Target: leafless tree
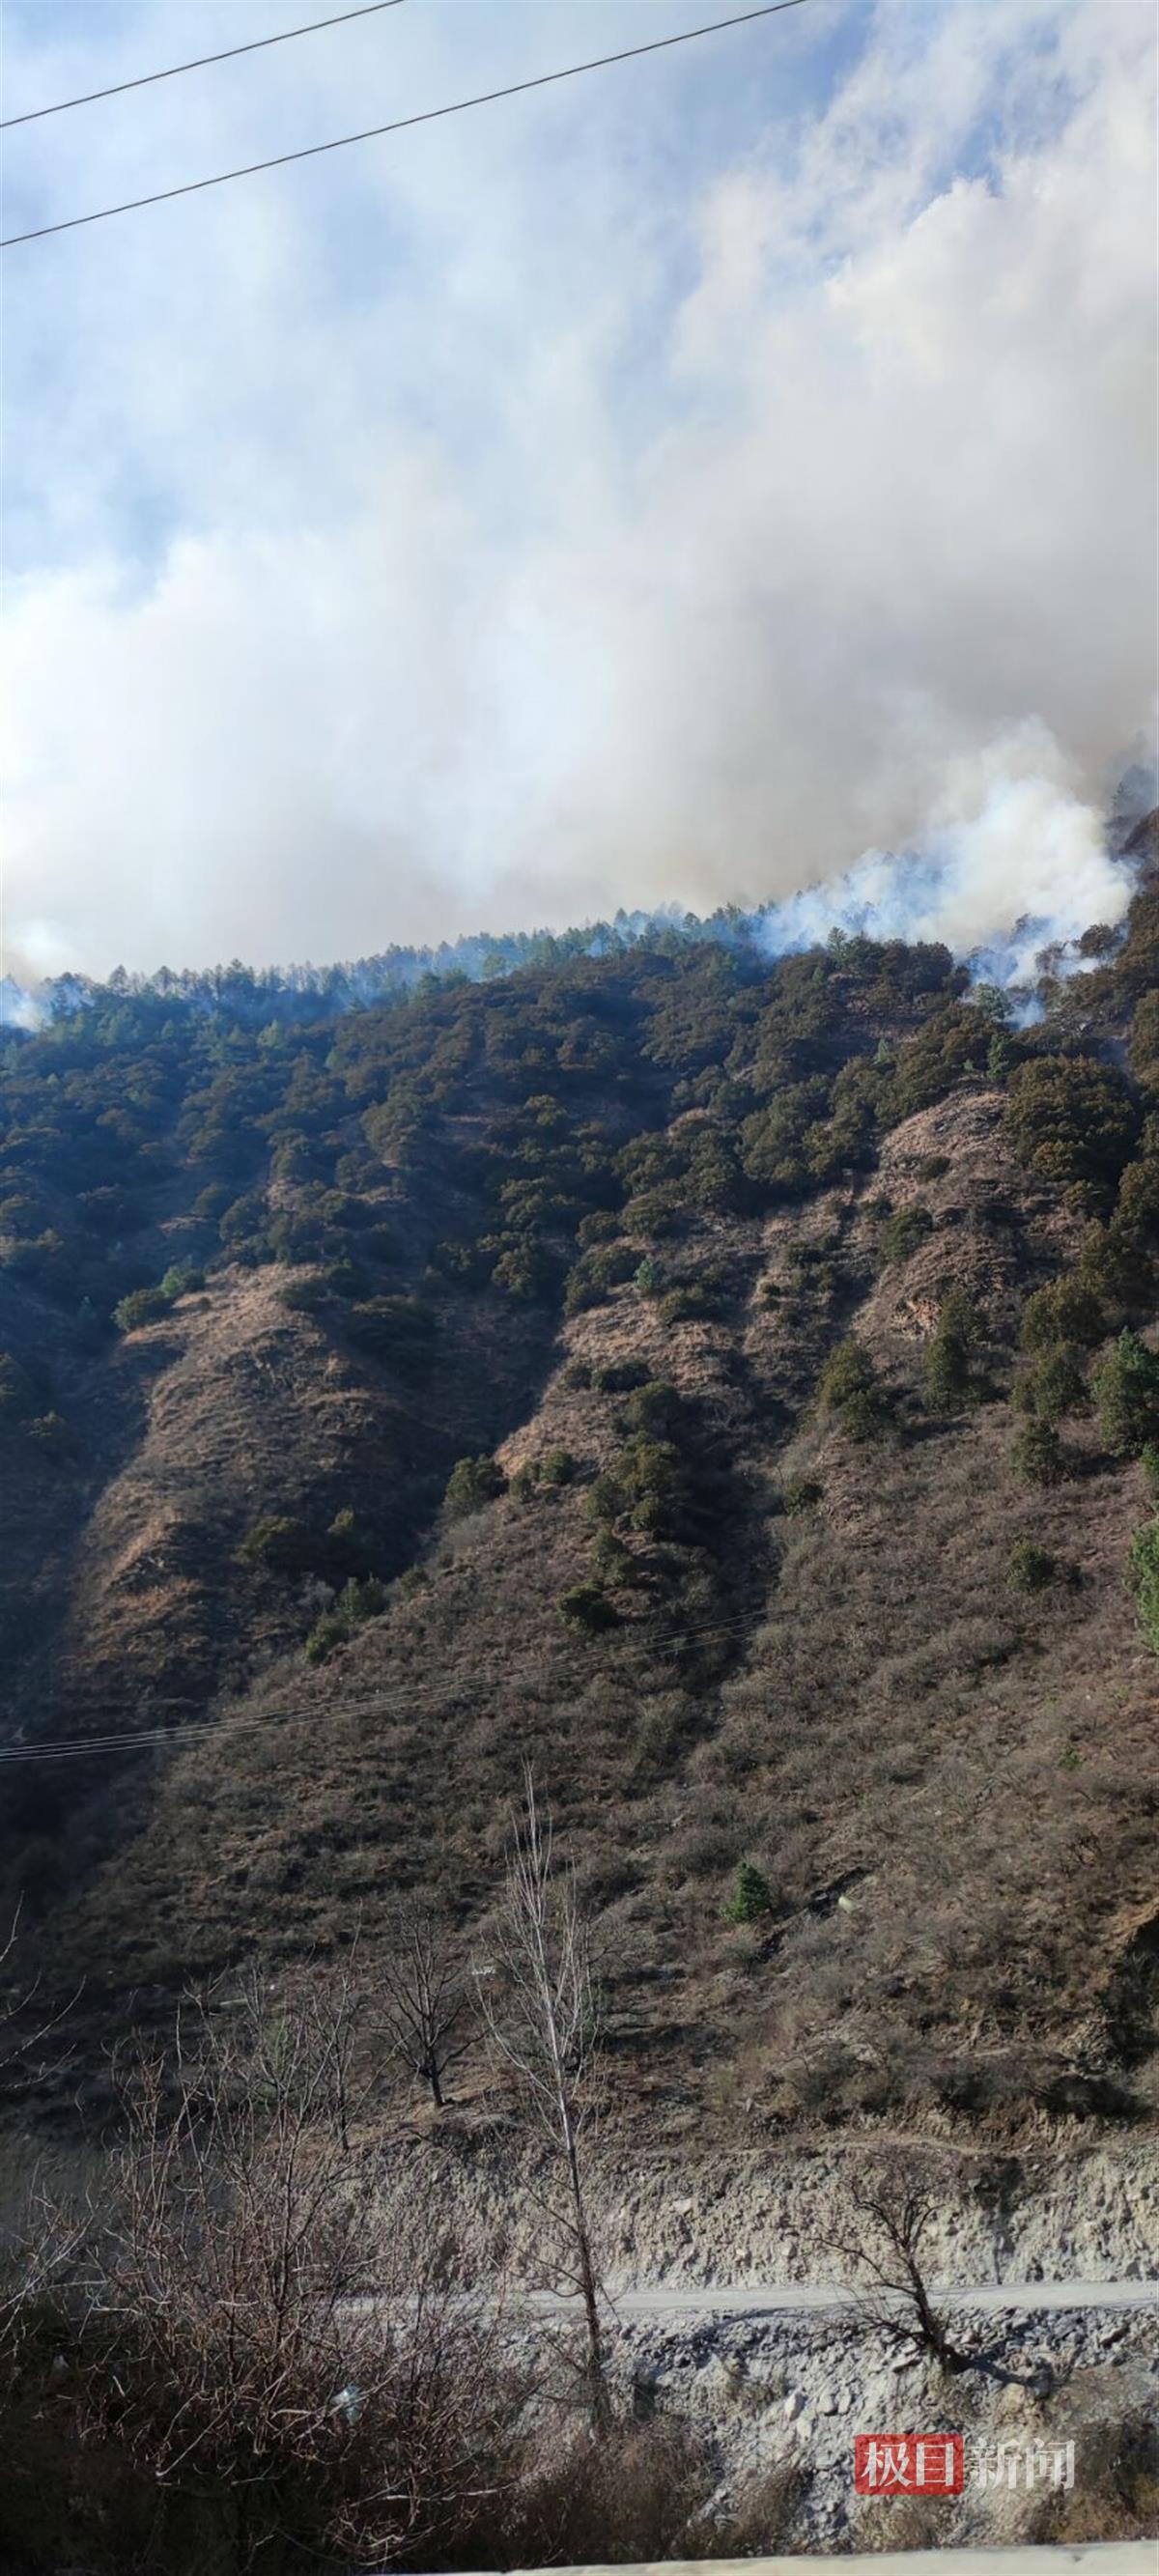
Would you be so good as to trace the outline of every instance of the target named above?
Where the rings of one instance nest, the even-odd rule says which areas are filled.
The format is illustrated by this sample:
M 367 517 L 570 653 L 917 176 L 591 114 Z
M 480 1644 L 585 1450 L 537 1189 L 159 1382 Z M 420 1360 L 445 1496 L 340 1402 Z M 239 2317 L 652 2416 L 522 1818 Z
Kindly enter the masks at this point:
M 34 1975 L 12 1988 L 8 1988 L 9 1968 L 20 1958 L 22 1900 L 17 1901 L 0 1947 L 0 2076 L 11 2066 L 20 2065 L 40 2083 L 67 2064 L 72 2051 L 64 2035 L 68 2019 L 82 1992 L 79 1986 L 65 2002 L 55 2007 L 40 2004 L 40 1976 Z
M 71 2275 L 85 2232 L 85 2221 L 49 2204 L 39 2167 L 36 2163 L 19 2191 L 8 2194 L 0 2225 L 0 2360 L 6 2367 L 17 2354 L 27 2316 L 41 2300 Z M 20 1965 L 22 1946 L 21 1905 L 18 1900 L 0 1945 L 0 2082 L 11 2068 L 21 2089 L 42 2084 L 68 2067 L 72 2053 L 66 2025 L 81 1992 L 80 1987 L 60 2006 L 41 2002 L 39 1976 L 12 1978 L 12 1970 Z
M 451 2066 L 463 2057 L 470 2045 L 468 1993 L 451 1947 L 446 1919 L 433 1907 L 418 1901 L 396 1908 L 389 1927 L 388 1946 L 377 1973 L 382 2032 L 394 2054 L 429 2088 L 434 2105 L 444 2106 L 443 2080 Z
M 846 2188 L 845 2205 L 828 2241 L 858 2285 L 858 2306 L 864 2320 L 896 2342 L 913 2346 L 951 2373 L 970 2367 L 971 2356 L 953 2343 L 945 2320 L 935 2303 L 927 2278 L 927 2249 L 940 2204 L 935 2179 L 910 2160 L 871 2161 Z
M 567 2250 L 559 2271 L 582 2298 L 586 2330 L 588 2391 L 593 2423 L 604 2428 L 610 2414 L 600 2314 L 600 2288 L 584 2184 L 582 2144 L 593 2111 L 598 2053 L 598 2003 L 589 1929 L 580 1910 L 573 1870 L 556 1862 L 550 1809 L 540 1806 L 532 1773 L 525 1772 L 523 1807 L 514 1819 L 496 1941 L 495 1975 L 479 1981 L 482 2012 L 495 2051 L 561 2165 L 563 2190 L 551 2213 Z
M 326 2551 L 384 2560 L 451 2528 L 459 2536 L 514 2474 L 509 2426 L 515 2400 L 502 2357 L 502 2317 L 452 2291 L 443 2280 L 441 2224 L 435 2190 L 410 2173 L 392 2198 L 352 2168 L 335 2115 L 336 2078 L 344 2063 L 345 2005 L 340 1991 L 329 2021 L 322 2002 L 264 2012 L 259 1979 L 247 1987 L 230 2015 L 196 2012 L 183 2018 L 175 2058 L 139 2061 L 123 2072 L 127 2133 L 101 2223 L 89 2314 L 103 2319 L 109 2365 L 91 2372 L 90 2430 L 127 2445 L 164 2491 L 218 2514 L 231 2567 L 247 2570 L 309 2500 L 310 2530 Z

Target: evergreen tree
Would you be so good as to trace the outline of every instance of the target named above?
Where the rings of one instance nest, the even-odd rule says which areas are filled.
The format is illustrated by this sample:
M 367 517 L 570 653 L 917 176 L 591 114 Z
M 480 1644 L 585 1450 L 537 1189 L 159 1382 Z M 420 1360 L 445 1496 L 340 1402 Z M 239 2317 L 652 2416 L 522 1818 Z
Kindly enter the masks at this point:
M 1112 1449 L 1131 1456 L 1140 1455 L 1153 1442 L 1159 1441 L 1159 1355 L 1149 1349 L 1135 1332 L 1125 1328 L 1113 1349 L 1098 1363 L 1093 1380 L 1102 1434 Z
M 751 1863 L 743 1862 L 738 1866 L 734 1891 L 725 1910 L 728 1920 L 738 1924 L 747 1924 L 770 1914 L 773 1908 L 772 1892 L 763 1874 Z
M 982 1334 L 976 1306 L 965 1290 L 954 1288 L 941 1304 L 938 1321 L 923 1362 L 923 1391 L 928 1410 L 945 1416 L 956 1413 L 975 1398 L 974 1357 Z

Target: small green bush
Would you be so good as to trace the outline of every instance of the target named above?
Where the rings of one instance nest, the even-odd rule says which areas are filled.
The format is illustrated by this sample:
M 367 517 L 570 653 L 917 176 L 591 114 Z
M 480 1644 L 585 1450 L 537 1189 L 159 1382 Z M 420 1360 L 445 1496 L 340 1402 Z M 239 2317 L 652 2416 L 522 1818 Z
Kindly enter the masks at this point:
M 301 1521 L 289 1515 L 266 1515 L 253 1526 L 239 1545 L 237 1555 L 243 1563 L 286 1574 L 300 1574 L 310 1570 L 316 1553 L 308 1531 Z
M 604 1525 L 597 1532 L 592 1545 L 591 1558 L 593 1569 L 601 1585 L 614 1589 L 632 1580 L 635 1569 L 635 1559 L 623 1540 L 611 1529 Z
M 576 1460 L 566 1447 L 559 1447 L 545 1453 L 540 1462 L 540 1470 L 543 1484 L 550 1488 L 562 1488 L 573 1482 L 576 1472 Z
M 735 1924 L 748 1924 L 767 1916 L 773 1912 L 773 1896 L 767 1880 L 755 1865 L 744 1861 L 738 1867 L 733 1892 L 724 1909 L 726 1919 Z
M 1015 1473 L 1021 1481 L 1036 1487 L 1051 1488 L 1064 1481 L 1069 1471 L 1069 1455 L 1052 1424 L 1033 1417 L 1018 1434 L 1013 1445 L 1012 1458 Z
M 623 1484 L 614 1470 L 608 1469 L 596 1477 L 585 1499 L 585 1510 L 588 1518 L 597 1523 L 613 1523 L 625 1507 L 626 1498 Z
M 580 1222 L 577 1229 L 577 1242 L 584 1249 L 617 1240 L 622 1230 L 622 1219 L 615 1211 L 600 1209 L 588 1213 Z
M 923 1397 L 928 1410 L 942 1416 L 953 1415 L 973 1400 L 977 1392 L 973 1362 L 981 1337 L 981 1325 L 974 1303 L 963 1289 L 954 1289 L 940 1306 L 938 1322 L 923 1359 Z
M 557 1604 L 558 1616 L 567 1624 L 590 1634 L 605 1632 L 619 1624 L 617 1612 L 602 1590 L 591 1584 L 579 1584 L 569 1588 L 560 1598 Z
M 419 1300 L 403 1295 L 375 1297 L 355 1305 L 345 1325 L 347 1336 L 355 1346 L 407 1376 L 425 1375 L 430 1367 L 438 1325 L 437 1315 Z
M 323 1661 L 340 1646 L 348 1641 L 366 1621 L 381 1614 L 388 1605 L 388 1588 L 382 1581 L 373 1577 L 362 1579 L 352 1577 L 345 1583 L 332 1608 L 321 1615 L 307 1635 L 304 1650 L 308 1660 L 314 1663 Z
M 324 1309 L 328 1302 L 329 1292 L 327 1281 L 315 1275 L 307 1278 L 289 1281 L 280 1286 L 277 1293 L 280 1304 L 289 1311 L 316 1314 Z
M 351 1632 L 345 1620 L 334 1610 L 320 1615 L 306 1637 L 304 1651 L 308 1661 L 315 1664 L 322 1662 L 339 1647 L 348 1641 Z
M 1090 1397 L 1083 1368 L 1076 1354 L 1061 1344 L 1045 1349 L 1032 1368 L 1016 1385 L 1013 1398 L 1018 1410 L 1054 1424 L 1067 1415 L 1090 1411 Z
M 1159 1440 L 1159 1357 L 1131 1329 L 1124 1329 L 1115 1345 L 1096 1365 L 1092 1382 L 1098 1410 L 1100 1429 L 1109 1447 L 1122 1454 L 1137 1456 Z
M 1105 1337 L 1106 1325 L 1103 1309 L 1098 1297 L 1081 1278 L 1067 1274 L 1035 1291 L 1027 1300 L 1022 1313 L 1021 1338 L 1023 1349 L 1042 1353 L 1057 1344 L 1093 1348 Z
M 595 1245 L 583 1255 L 569 1277 L 564 1296 L 564 1312 L 569 1318 L 608 1301 L 613 1289 L 633 1277 L 637 1270 L 637 1255 L 630 1246 L 620 1242 Z
M 904 1263 L 934 1232 L 934 1222 L 929 1209 L 920 1203 L 913 1203 L 891 1215 L 882 1226 L 878 1246 L 882 1263 L 888 1266 Z
M 375 1551 L 370 1537 L 360 1526 L 353 1507 L 345 1507 L 336 1513 L 327 1530 L 321 1560 L 327 1578 L 335 1583 L 353 1577 L 366 1578 L 370 1576 Z
M 598 1392 L 616 1394 L 630 1391 L 649 1383 L 649 1371 L 644 1363 L 634 1360 L 607 1363 L 590 1370 L 586 1381 Z
M 343 1587 L 335 1606 L 338 1614 L 343 1617 L 351 1631 L 366 1620 L 381 1615 L 388 1603 L 388 1588 L 379 1578 L 372 1576 L 360 1579 L 352 1576 Z
M 1027 1593 L 1034 1593 L 1044 1588 L 1053 1580 L 1058 1570 L 1057 1559 L 1028 1536 L 1015 1541 L 1008 1560 L 1007 1579 L 1012 1588 Z
M 157 1320 L 168 1311 L 169 1300 L 158 1285 L 134 1290 L 121 1299 L 113 1309 L 113 1320 L 122 1333 L 130 1333 Z
M 782 1506 L 787 1515 L 796 1516 L 808 1512 L 820 1503 L 824 1495 L 824 1486 L 820 1481 L 802 1474 L 794 1474 L 785 1480 L 781 1490 Z
M 205 1287 L 205 1272 L 200 1268 L 190 1263 L 178 1262 L 169 1266 L 163 1276 L 159 1286 L 159 1292 L 167 1304 L 171 1304 L 184 1294 L 199 1291 Z
M 871 1439 L 881 1432 L 889 1418 L 889 1405 L 867 1350 L 852 1337 L 839 1344 L 824 1365 L 818 1385 L 818 1399 L 823 1410 L 833 1416 L 847 1436 L 859 1442 Z
M 684 1425 L 685 1407 L 677 1389 L 668 1381 L 650 1380 L 632 1392 L 624 1409 L 623 1419 L 628 1430 L 651 1439 L 670 1440 L 675 1438 Z
M 435 1243 L 430 1255 L 431 1268 L 453 1284 L 465 1288 L 480 1288 L 490 1275 L 491 1264 L 490 1257 L 476 1240 L 468 1239 L 452 1239 Z
M 451 1472 L 444 1499 L 444 1509 L 451 1519 L 462 1518 L 481 1509 L 507 1491 L 507 1478 L 499 1462 L 493 1456 L 481 1453 L 460 1458 Z
M 660 1297 L 657 1308 L 659 1320 L 668 1328 L 685 1322 L 708 1319 L 713 1310 L 711 1301 L 702 1289 L 691 1283 L 674 1286 Z

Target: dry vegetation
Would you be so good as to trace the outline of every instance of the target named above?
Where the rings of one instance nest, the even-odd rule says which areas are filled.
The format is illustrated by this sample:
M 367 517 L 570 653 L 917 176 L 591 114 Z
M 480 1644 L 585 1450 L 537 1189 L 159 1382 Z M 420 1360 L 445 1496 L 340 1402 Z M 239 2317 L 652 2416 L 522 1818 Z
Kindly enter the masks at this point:
M 854 2118 L 1015 2135 L 1038 2122 L 1143 2118 L 1154 2097 L 1153 1760 L 1156 1664 L 1127 1588 L 1133 1536 L 1152 1509 L 1146 1455 L 1116 1449 L 1087 1393 L 1091 1362 L 1125 1319 L 1153 1346 L 1154 1075 L 1149 1048 L 1154 895 L 1121 961 L 1086 978 L 1086 1035 L 1062 992 L 1044 1038 L 1026 1042 L 964 1006 L 940 951 L 749 968 L 711 955 L 573 967 L 312 1030 L 300 1057 L 240 1045 L 156 1129 L 192 1157 L 191 1178 L 169 1169 L 133 1242 L 210 1260 L 204 1283 L 91 1349 L 20 1266 L 0 1274 L 15 1334 L 47 1315 L 57 1401 L 80 1443 L 73 1467 L 32 1462 L 14 1505 L 11 1620 L 36 1612 L 17 1675 L 12 1723 L 31 1738 L 196 1721 L 176 1747 L 9 1769 L 4 1876 L 24 1888 L 54 1994 L 85 1977 L 76 2033 L 87 2116 L 111 2109 L 100 2051 L 126 2019 L 163 2028 L 182 1987 L 259 1952 L 285 1981 L 359 1940 L 372 1960 L 405 1898 L 443 1906 L 458 1968 L 489 1943 L 510 1800 L 527 1761 L 548 1787 L 598 1938 L 624 2126 L 656 2139 L 703 2127 L 746 2136 Z M 1038 1424 L 1065 1452 L 1058 1482 L 1025 1481 L 1026 1300 L 1087 1260 L 1093 1225 L 1119 1262 L 1093 1344 L 1060 1353 L 1069 1408 Z M 495 2090 L 478 2044 L 453 2071 L 453 2100 L 490 2116 Z M 205 1160 L 249 1123 L 248 1168 L 205 1191 Z M 747 1921 L 729 1901 L 747 1863 L 769 1896 Z

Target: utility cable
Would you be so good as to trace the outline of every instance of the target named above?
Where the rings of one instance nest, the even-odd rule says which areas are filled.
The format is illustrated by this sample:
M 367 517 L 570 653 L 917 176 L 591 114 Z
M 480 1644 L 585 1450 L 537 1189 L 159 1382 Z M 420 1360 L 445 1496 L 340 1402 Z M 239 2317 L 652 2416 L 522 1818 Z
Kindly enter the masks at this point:
M 21 1762 L 57 1759 L 86 1759 L 192 1741 L 207 1742 L 244 1733 L 269 1732 L 279 1724 L 319 1717 L 324 1711 L 314 1700 L 274 1711 L 262 1718 L 204 1718 L 164 1727 L 0 1746 L 0 1768 Z M 490 1677 L 507 1669 L 506 1663 L 477 1665 L 442 1684 L 417 1685 L 394 1693 L 352 1695 L 341 1702 L 341 1714 L 355 1716 L 394 1716 L 433 1703 L 444 1703 L 465 1687 L 489 1685 Z M 622 1643 L 642 1645 L 651 1652 L 735 1636 L 767 1623 L 750 1613 L 732 1620 L 695 1627 L 685 1625 L 657 1634 L 629 1625 L 622 1631 Z
M 363 5 L 305 25 L 292 28 L 115 84 L 0 120 L 0 131 L 35 121 L 84 105 L 94 103 L 201 68 L 209 66 L 400 5 L 402 0 L 363 0 Z
M 716 21 L 532 77 L 375 126 L 172 187 L 0 239 L 0 250 L 86 226 L 361 143 L 430 123 L 594 71 L 762 19 L 805 4 L 805 0 L 766 0 L 766 5 Z

